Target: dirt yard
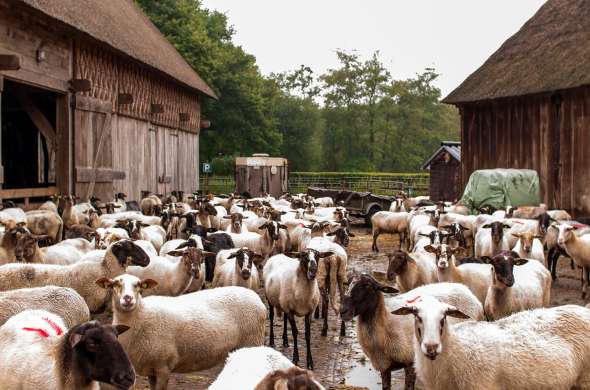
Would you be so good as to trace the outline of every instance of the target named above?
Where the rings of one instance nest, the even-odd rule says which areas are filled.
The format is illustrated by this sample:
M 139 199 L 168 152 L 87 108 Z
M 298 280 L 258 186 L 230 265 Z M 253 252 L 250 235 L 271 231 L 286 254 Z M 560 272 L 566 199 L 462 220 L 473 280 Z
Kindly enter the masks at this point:
M 312 325 L 312 348 L 315 366 L 315 375 L 327 389 L 358 389 L 381 390 L 380 375 L 374 371 L 356 340 L 355 323 L 347 324 L 347 335 L 343 339 L 339 335 L 339 319 L 330 311 L 330 329 L 327 337 L 321 337 L 321 320 L 313 320 Z M 359 226 L 352 228 L 357 237 L 351 238 L 351 244 L 348 250 L 349 256 L 349 267 L 360 271 L 371 272 L 379 279 L 383 277 L 387 264 L 386 253 L 397 247 L 397 239 L 384 235 L 379 238 L 380 254 L 371 253 L 370 229 Z M 580 270 L 571 270 L 569 260 L 562 259 L 559 264 L 558 279 L 554 284 L 552 290 L 552 305 L 573 304 L 582 304 L 580 289 Z M 191 390 L 204 389 L 213 381 L 222 368 L 222 365 L 206 371 L 182 375 L 174 375 L 170 380 L 169 389 Z M 291 359 L 292 353 L 291 348 L 282 348 L 280 340 L 282 329 L 282 320 L 275 319 L 275 335 L 279 350 Z M 392 374 L 392 389 L 403 389 L 403 369 Z M 303 320 L 299 318 L 298 325 L 300 332 L 300 359 L 305 365 L 305 344 L 303 336 Z M 149 389 L 146 378 L 139 378 L 135 389 Z M 289 339 L 292 346 L 292 339 L 289 331 Z

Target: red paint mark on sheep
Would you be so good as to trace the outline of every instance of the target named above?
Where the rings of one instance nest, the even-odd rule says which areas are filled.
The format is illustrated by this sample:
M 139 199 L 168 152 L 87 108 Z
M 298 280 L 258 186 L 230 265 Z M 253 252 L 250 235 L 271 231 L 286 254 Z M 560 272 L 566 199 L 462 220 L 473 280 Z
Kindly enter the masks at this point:
M 422 296 L 417 296 L 414 298 L 406 301 L 406 303 L 410 303 L 409 304 L 417 302 L 421 297 Z
M 59 336 L 63 334 L 63 329 L 58 325 L 54 322 L 48 318 L 43 317 L 42 320 L 44 320 L 55 332 L 57 336 Z M 24 327 L 22 330 L 38 333 L 41 337 L 48 338 L 49 334 L 46 330 L 39 328 Z

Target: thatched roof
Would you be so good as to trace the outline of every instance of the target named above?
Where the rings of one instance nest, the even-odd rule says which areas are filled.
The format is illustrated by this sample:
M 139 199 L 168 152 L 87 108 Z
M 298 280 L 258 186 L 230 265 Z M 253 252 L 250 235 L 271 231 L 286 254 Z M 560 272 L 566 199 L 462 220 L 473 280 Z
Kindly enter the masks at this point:
M 216 97 L 213 91 L 190 66 L 172 45 L 151 22 L 132 0 L 19 0 L 31 7 L 78 30 L 111 47 L 141 62 L 166 74 L 182 84 L 199 91 L 211 97 Z
M 443 102 L 455 104 L 553 91 L 577 87 L 590 84 L 590 0 L 548 0 L 532 18 L 515 34 L 502 45 L 479 69 L 472 74 L 456 89 L 445 98 Z

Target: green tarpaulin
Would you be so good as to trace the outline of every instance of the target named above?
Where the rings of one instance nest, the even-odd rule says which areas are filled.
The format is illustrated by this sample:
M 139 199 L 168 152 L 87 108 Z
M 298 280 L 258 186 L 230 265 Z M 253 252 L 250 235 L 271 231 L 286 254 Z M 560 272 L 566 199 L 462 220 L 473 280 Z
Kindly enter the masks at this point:
M 467 184 L 461 201 L 475 213 L 482 206 L 488 205 L 497 209 L 501 209 L 508 205 L 516 207 L 521 206 L 535 206 L 539 205 L 540 199 L 539 178 L 537 172 L 533 170 L 519 169 L 492 169 L 488 170 L 479 170 L 472 173 Z

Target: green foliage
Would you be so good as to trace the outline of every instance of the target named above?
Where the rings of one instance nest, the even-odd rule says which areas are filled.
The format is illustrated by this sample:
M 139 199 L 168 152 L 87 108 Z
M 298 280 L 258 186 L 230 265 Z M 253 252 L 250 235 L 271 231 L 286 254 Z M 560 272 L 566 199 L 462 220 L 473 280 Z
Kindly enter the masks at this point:
M 382 62 L 377 51 L 368 59 L 364 59 L 354 52 L 337 51 L 339 66 L 318 76 L 308 66 L 302 65 L 294 70 L 264 77 L 257 66 L 255 58 L 233 43 L 234 30 L 223 13 L 204 9 L 200 0 L 136 0 L 155 24 L 219 96 L 219 100 L 203 99 L 203 117 L 212 120 L 211 130 L 203 131 L 200 140 L 202 161 L 213 161 L 215 172 L 224 173 L 233 168 L 233 157 L 261 153 L 287 157 L 291 170 L 312 171 L 380 172 L 387 171 L 417 171 L 443 140 L 457 140 L 459 124 L 456 109 L 440 103 L 441 91 L 433 85 L 438 75 L 433 69 L 427 69 L 408 80 L 396 80 Z
M 348 177 L 374 177 L 397 178 L 429 178 L 429 172 L 421 172 L 417 173 L 413 172 L 409 173 L 393 173 L 387 172 L 383 173 L 377 172 L 290 172 L 289 175 L 291 177 L 339 177 L 343 178 Z

